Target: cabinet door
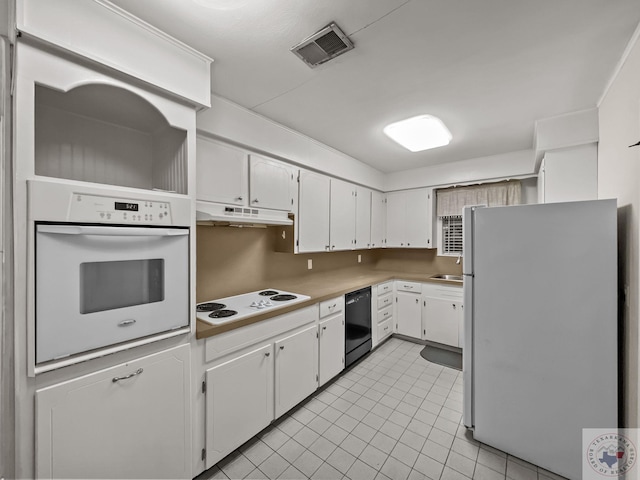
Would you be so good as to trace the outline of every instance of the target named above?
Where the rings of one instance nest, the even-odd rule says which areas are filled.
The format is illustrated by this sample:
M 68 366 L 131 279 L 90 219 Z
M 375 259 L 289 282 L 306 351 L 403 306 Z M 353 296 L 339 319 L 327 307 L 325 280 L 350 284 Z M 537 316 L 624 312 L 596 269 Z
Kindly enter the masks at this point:
M 319 328 L 319 384 L 322 385 L 337 375 L 344 369 L 345 337 L 344 314 L 340 314 L 321 322 Z
M 392 192 L 387 194 L 386 215 L 386 247 L 404 247 L 406 243 L 406 223 L 407 217 L 405 196 L 404 192 Z
M 336 179 L 331 179 L 331 185 L 330 232 L 330 236 L 331 250 L 346 250 L 353 249 L 355 244 L 355 234 L 356 192 L 355 185 Z
M 356 187 L 356 200 L 355 223 L 356 234 L 354 248 L 359 249 L 370 248 L 371 244 L 371 197 L 372 191 L 362 187 Z
M 464 305 L 461 303 L 457 303 L 458 329 L 458 347 L 463 348 L 464 344 Z
M 279 417 L 288 411 L 316 390 L 318 385 L 318 333 L 317 326 L 313 325 L 300 332 L 275 342 L 276 357 L 275 362 L 275 417 Z
M 190 346 L 184 345 L 163 352 L 36 391 L 36 478 L 191 478 L 191 417 Z
M 384 194 L 379 192 L 373 191 L 371 194 L 371 248 L 380 248 L 385 245 L 386 231 L 386 223 L 387 211 L 386 198 Z
M 241 149 L 218 142 L 203 136 L 197 136 L 196 151 L 197 162 L 196 167 L 196 196 L 198 200 L 237 205 L 246 205 L 248 197 L 248 166 L 247 153 Z
M 299 196 L 298 233 L 298 252 L 313 252 L 326 251 L 330 248 L 329 239 L 330 192 L 330 177 L 308 171 L 300 170 Z
M 406 209 L 406 215 L 405 246 L 413 248 L 424 248 L 431 247 L 431 217 L 430 219 L 428 192 L 426 188 L 421 189 L 411 190 L 405 192 Z
M 397 294 L 396 317 L 397 333 L 415 338 L 421 338 L 422 322 L 421 318 L 422 308 L 420 301 L 420 294 L 400 291 Z
M 206 468 L 209 468 L 266 427 L 273 419 L 273 367 L 274 363 L 273 344 L 267 344 L 208 370 L 206 374 Z
M 424 322 L 425 326 L 424 331 L 424 339 L 443 344 L 457 347 L 459 344 L 459 324 L 461 320 L 462 310 L 460 307 L 460 303 L 445 299 L 429 297 L 425 297 L 424 302 Z
M 291 211 L 293 206 L 294 182 L 294 169 L 290 166 L 284 163 L 257 155 L 251 153 L 249 165 L 249 180 L 250 198 L 249 205 L 255 207 L 279 210 Z

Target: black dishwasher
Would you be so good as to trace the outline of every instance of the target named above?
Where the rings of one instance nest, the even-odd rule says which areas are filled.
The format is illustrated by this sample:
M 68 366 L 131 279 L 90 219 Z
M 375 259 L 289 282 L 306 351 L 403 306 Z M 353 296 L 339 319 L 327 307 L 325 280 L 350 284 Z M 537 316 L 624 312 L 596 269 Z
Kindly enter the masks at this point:
M 349 366 L 371 350 L 372 346 L 371 327 L 371 286 L 346 294 L 345 298 L 346 309 L 345 316 L 345 367 Z

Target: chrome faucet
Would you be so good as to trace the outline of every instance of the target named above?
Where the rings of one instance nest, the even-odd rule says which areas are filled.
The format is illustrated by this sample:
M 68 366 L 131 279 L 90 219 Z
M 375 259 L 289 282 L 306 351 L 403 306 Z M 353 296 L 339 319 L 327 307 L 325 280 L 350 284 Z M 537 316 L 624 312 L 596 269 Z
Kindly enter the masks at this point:
M 462 257 L 462 253 L 460 253 L 457 258 L 456 263 L 456 264 L 460 264 Z

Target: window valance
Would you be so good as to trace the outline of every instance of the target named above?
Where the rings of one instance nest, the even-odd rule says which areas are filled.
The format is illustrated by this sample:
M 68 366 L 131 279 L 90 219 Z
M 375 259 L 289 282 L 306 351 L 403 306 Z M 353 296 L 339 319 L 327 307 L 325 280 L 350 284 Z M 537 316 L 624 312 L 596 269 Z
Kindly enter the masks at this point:
M 469 186 L 453 187 L 437 190 L 437 203 L 436 210 L 439 217 L 447 216 L 462 215 L 463 206 L 480 205 L 494 206 L 517 205 L 521 203 L 521 182 L 518 180 L 507 181 Z

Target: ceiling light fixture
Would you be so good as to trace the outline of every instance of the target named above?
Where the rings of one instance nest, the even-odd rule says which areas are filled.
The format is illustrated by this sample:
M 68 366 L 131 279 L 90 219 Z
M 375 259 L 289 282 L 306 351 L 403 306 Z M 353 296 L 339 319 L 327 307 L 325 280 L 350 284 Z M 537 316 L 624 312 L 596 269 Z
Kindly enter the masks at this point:
M 386 135 L 399 144 L 412 152 L 416 152 L 438 147 L 444 146 L 449 144 L 452 138 L 451 133 L 440 119 L 434 116 L 424 114 L 387 125 L 383 130 Z

